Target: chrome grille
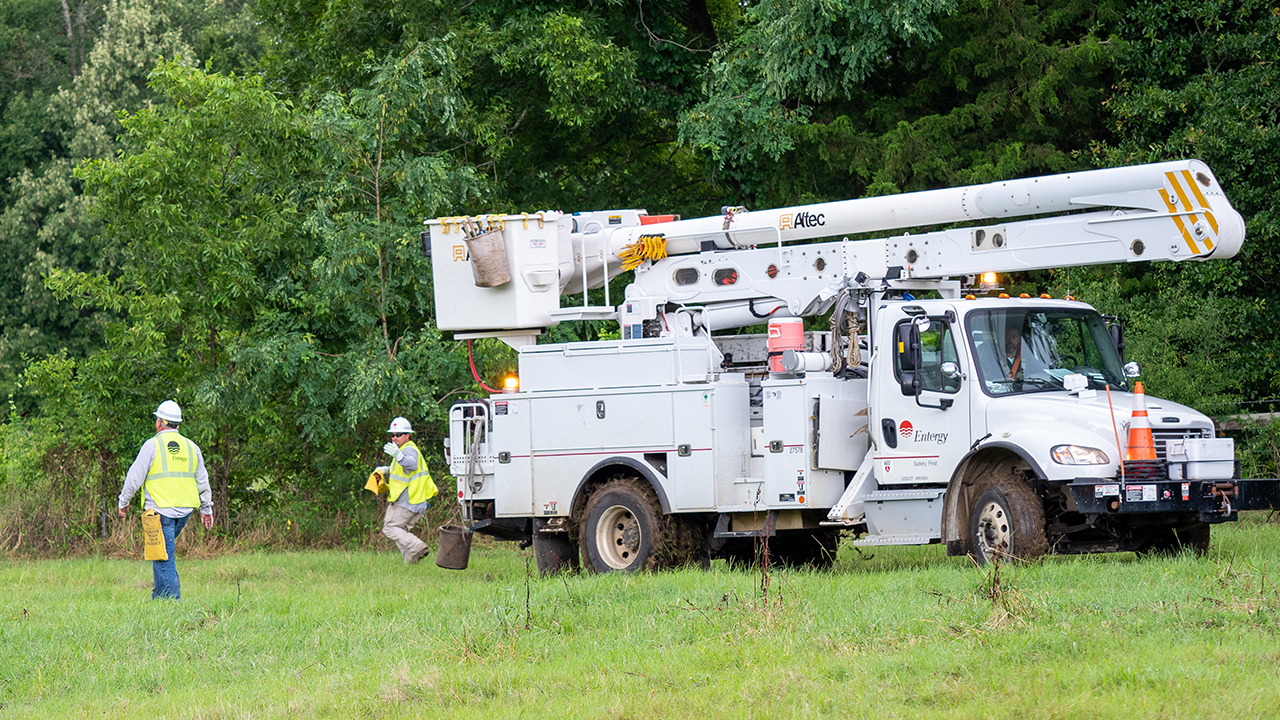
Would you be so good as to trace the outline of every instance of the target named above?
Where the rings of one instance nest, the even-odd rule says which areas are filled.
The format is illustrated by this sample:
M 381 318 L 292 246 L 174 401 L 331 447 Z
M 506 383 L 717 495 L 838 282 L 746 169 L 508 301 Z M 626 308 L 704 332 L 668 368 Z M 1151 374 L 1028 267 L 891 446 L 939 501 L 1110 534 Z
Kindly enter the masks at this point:
M 1212 438 L 1212 430 L 1207 428 L 1160 428 L 1152 430 L 1158 460 L 1165 460 L 1167 441 L 1174 440 L 1200 438 Z

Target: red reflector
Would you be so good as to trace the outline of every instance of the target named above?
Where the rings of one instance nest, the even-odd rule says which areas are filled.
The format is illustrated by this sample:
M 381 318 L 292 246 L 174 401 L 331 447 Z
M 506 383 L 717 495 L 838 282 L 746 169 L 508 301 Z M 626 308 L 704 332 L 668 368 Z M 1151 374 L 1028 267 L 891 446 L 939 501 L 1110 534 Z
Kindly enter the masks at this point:
M 640 216 L 640 222 L 641 226 L 676 221 L 680 219 L 680 215 L 656 215 L 652 216 L 646 215 L 644 216 Z

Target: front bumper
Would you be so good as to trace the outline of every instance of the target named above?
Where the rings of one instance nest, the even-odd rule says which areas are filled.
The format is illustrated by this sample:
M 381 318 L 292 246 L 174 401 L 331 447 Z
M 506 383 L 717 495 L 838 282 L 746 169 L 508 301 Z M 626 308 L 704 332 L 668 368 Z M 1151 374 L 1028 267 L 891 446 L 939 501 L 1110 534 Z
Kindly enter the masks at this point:
M 1155 479 L 1131 480 L 1122 483 L 1117 479 L 1077 478 L 1064 485 L 1080 513 L 1105 515 L 1163 513 L 1197 513 L 1201 522 L 1222 522 L 1235 519 L 1234 513 L 1241 510 L 1260 510 L 1280 508 L 1280 479 L 1183 480 Z

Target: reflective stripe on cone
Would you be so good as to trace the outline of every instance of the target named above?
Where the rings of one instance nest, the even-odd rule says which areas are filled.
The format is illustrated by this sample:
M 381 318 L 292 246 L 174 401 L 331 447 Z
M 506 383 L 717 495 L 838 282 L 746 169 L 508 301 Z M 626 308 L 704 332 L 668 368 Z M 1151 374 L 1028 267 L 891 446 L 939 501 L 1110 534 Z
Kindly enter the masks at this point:
M 1144 389 L 1141 382 L 1135 382 L 1135 389 L 1134 402 L 1128 435 L 1128 448 L 1126 454 L 1126 460 L 1148 460 L 1153 461 L 1157 459 L 1154 444 L 1154 439 L 1146 407 Z

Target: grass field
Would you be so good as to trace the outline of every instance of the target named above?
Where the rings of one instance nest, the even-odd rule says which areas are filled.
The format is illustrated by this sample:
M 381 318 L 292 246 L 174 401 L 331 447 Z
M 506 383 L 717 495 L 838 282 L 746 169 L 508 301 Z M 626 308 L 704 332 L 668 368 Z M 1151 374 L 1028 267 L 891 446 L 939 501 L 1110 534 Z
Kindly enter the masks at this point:
M 0 569 L 0 717 L 259 718 L 463 718 L 771 718 L 775 717 L 1212 718 L 1280 717 L 1280 525 L 1255 515 L 1234 526 L 1218 527 L 1207 558 L 1121 555 L 1048 559 L 1045 563 L 980 570 L 936 546 L 859 552 L 846 545 L 831 572 L 773 571 L 768 576 L 724 567 L 630 576 L 531 577 L 526 555 L 508 544 L 477 545 L 466 572 L 400 564 L 398 552 L 330 552 L 241 554 L 180 562 L 184 600 L 152 603 L 149 562 L 104 559 L 5 561 Z

